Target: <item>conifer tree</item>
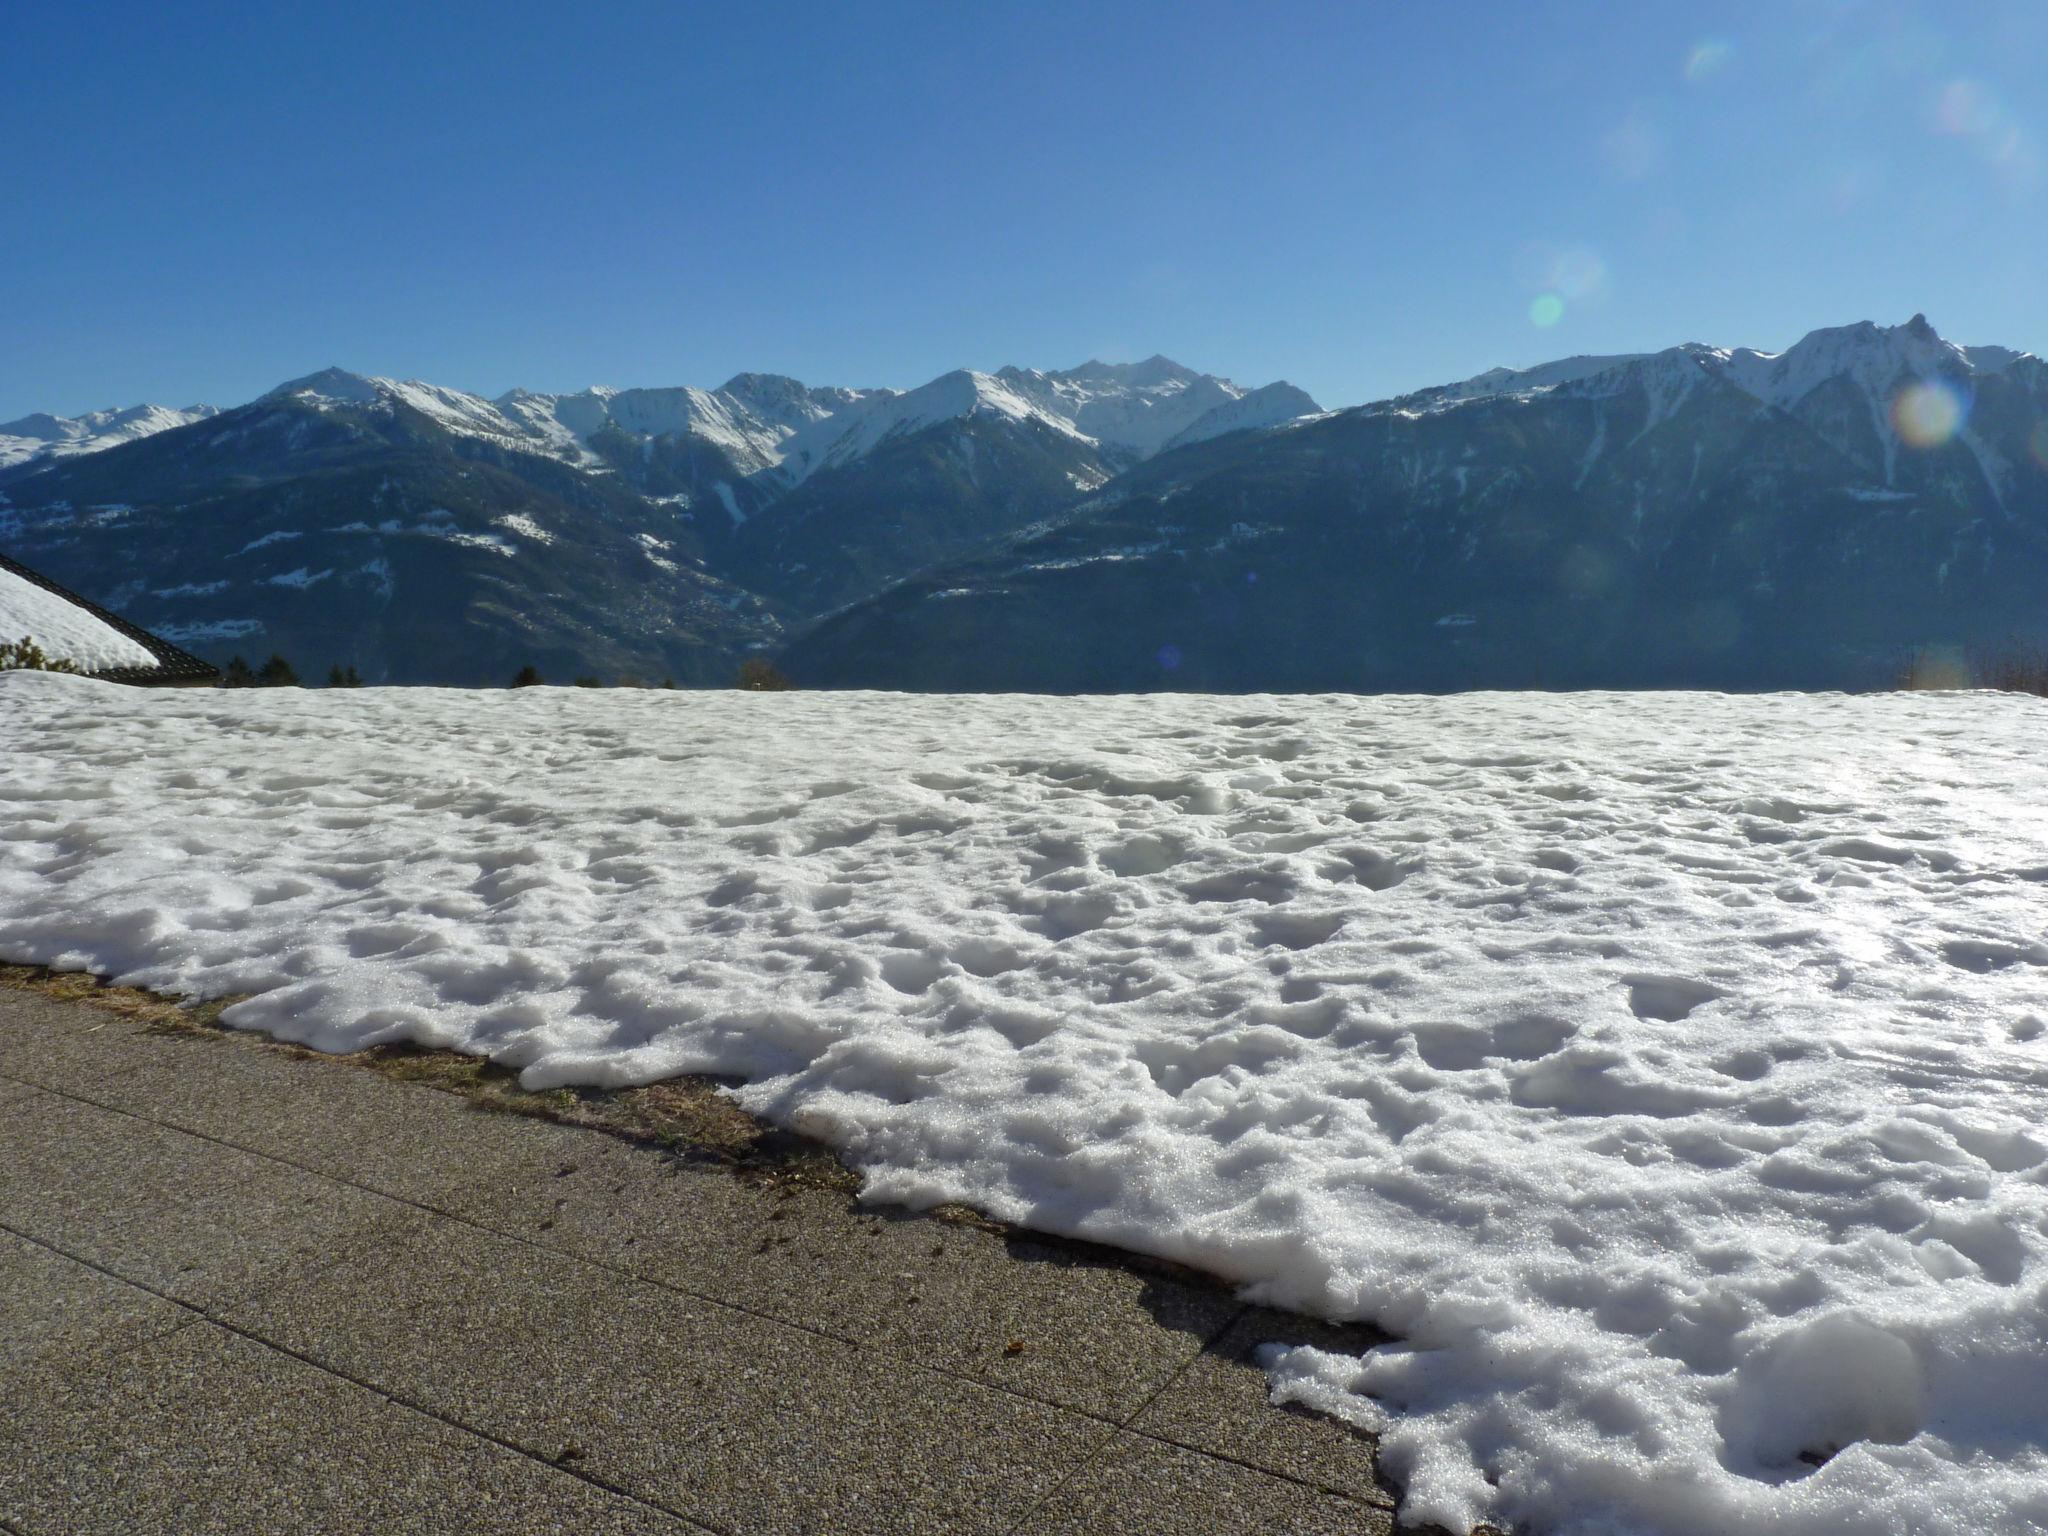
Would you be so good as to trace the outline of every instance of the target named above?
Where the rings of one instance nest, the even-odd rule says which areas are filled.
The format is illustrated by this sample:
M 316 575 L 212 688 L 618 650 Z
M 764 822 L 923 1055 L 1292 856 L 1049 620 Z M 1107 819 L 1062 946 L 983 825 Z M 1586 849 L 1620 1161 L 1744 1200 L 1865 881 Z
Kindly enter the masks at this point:
M 299 686 L 299 679 L 295 671 L 281 655 L 274 652 L 255 675 L 255 685 L 262 687 Z

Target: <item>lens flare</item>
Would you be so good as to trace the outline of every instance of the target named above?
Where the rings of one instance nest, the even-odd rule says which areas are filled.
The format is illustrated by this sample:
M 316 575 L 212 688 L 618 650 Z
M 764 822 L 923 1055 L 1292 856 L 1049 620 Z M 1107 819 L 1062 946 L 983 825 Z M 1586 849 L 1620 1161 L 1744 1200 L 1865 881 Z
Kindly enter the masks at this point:
M 1601 137 L 1599 148 L 1611 174 L 1624 181 L 1641 181 L 1655 174 L 1663 166 L 1666 144 L 1665 135 L 1647 108 L 1640 104 L 1632 108 L 1624 120 Z
M 1941 89 L 1934 104 L 1933 125 L 1937 131 L 1963 141 L 2008 184 L 2021 189 L 2037 181 L 2042 163 L 2033 132 L 1990 88 L 1977 81 L 1959 78 L 1948 81 Z
M 1966 402 L 1954 388 L 1940 381 L 1922 381 L 1905 386 L 1894 399 L 1891 414 L 1894 427 L 1903 442 L 1918 449 L 1935 449 L 1950 440 L 1961 426 L 1966 414 Z
M 2044 469 L 2048 469 L 2048 418 L 2035 425 L 2028 438 L 2030 452 L 2035 459 Z
M 1539 328 L 1549 328 L 1555 326 L 1562 319 L 1565 308 L 1563 300 L 1556 293 L 1545 293 L 1537 296 L 1531 303 L 1528 312 L 1530 321 Z
M 1577 301 L 1594 299 L 1604 294 L 1608 284 L 1608 270 L 1605 261 L 1596 251 L 1584 246 L 1572 246 L 1559 249 L 1552 258 L 1544 287 L 1566 299 Z
M 1178 646 L 1169 643 L 1160 647 L 1156 655 L 1157 664 L 1164 671 L 1171 672 L 1179 669 L 1183 658 L 1181 650 Z
M 1952 135 L 1963 136 L 1988 132 L 1998 124 L 2001 114 L 1996 99 L 1987 88 L 1972 80 L 1958 79 L 1951 81 L 1943 88 L 1936 105 L 1936 122 L 1941 131 Z
M 1724 39 L 1705 39 L 1694 46 L 1689 52 L 1683 68 L 1684 77 L 1689 81 L 1699 81 L 1717 72 L 1729 62 L 1735 51 L 1733 43 Z

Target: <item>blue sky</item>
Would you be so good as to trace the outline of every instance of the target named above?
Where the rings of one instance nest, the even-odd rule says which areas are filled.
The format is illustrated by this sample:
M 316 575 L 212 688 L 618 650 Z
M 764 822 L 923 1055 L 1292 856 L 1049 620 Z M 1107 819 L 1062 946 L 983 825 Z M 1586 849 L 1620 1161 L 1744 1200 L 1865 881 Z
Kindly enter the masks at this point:
M 2048 4 L 1492 4 L 607 4 L 342 6 L 24 4 L 9 15 L 0 123 L 10 214 L 0 225 L 0 417 L 138 402 L 231 404 L 327 363 L 481 390 L 717 382 L 744 368 L 788 372 L 814 383 L 913 385 L 952 367 L 1059 366 L 1161 353 L 1251 384 L 1286 376 L 1330 404 L 1354 403 L 1502 364 L 1695 340 L 1779 348 L 1813 326 L 1926 313 L 1950 338 L 2048 351 Z

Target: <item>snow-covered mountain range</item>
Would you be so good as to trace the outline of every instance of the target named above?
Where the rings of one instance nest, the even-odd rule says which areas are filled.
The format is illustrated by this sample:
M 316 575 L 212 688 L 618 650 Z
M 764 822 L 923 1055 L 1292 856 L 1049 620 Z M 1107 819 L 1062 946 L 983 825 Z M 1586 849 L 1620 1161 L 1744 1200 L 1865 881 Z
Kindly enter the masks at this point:
M 1655 353 L 1575 357 L 1523 370 L 1495 369 L 1465 381 L 1405 396 L 1384 406 L 1395 411 L 1442 409 L 1483 398 L 1531 399 L 1548 394 L 1597 400 L 1638 392 L 1655 402 L 1651 424 L 1670 414 L 1705 380 L 1721 380 L 1775 410 L 1810 421 L 1832 413 L 1857 430 L 1867 423 L 1866 445 L 1874 444 L 1883 466 L 1883 484 L 1890 487 L 1904 447 L 1927 447 L 1929 438 L 1953 436 L 1977 456 L 1994 486 L 2009 468 L 1992 460 L 1985 439 L 1969 425 L 1969 407 L 1980 381 L 2018 371 L 2037 377 L 2043 364 L 2030 354 L 1999 346 L 1964 346 L 1942 339 L 1922 314 L 1887 329 L 1870 322 L 1815 330 L 1782 354 L 1688 343 Z M 1953 428 L 1940 418 L 1952 411 Z
M 956 370 L 911 390 L 813 387 L 777 374 L 742 374 L 717 387 L 479 394 L 331 369 L 287 383 L 243 407 L 29 419 L 6 430 L 35 447 L 0 469 L 0 545 L 202 654 L 281 648 L 311 666 L 325 654 L 388 681 L 487 681 L 529 659 L 549 670 L 722 679 L 738 656 L 767 649 L 811 683 L 951 688 L 1426 688 L 1530 683 L 1865 684 L 1887 678 L 1910 652 L 2048 635 L 2048 364 L 2010 347 L 1955 345 L 1918 317 L 1817 330 L 1780 353 L 1696 344 L 1508 369 L 1337 412 L 1283 382 L 1252 390 L 1161 358 L 1064 370 Z
M 791 672 L 817 683 L 939 688 L 1425 689 L 1480 686 L 1874 686 L 1892 681 L 1917 652 L 1951 655 L 2048 642 L 2048 365 L 2010 347 L 1955 345 L 1921 317 L 1817 330 L 1780 354 L 1696 345 L 1504 370 L 1346 411 L 1296 419 L 1283 429 L 1161 455 L 1130 470 L 1070 514 L 972 562 L 919 576 L 823 623 L 791 649 Z
M 485 680 L 528 658 L 577 672 L 606 668 L 699 680 L 724 675 L 739 653 L 776 645 L 785 629 L 1053 514 L 1165 447 L 1275 425 L 1318 407 L 1285 383 L 1254 390 L 1156 358 L 1132 365 L 1091 363 L 1067 372 L 958 370 L 909 391 L 809 386 L 778 374 L 742 373 L 720 387 L 511 391 L 493 399 L 440 385 L 322 369 L 226 412 L 137 410 L 69 425 L 30 418 L 42 448 L 0 471 L 0 541 L 63 579 L 120 600 L 160 630 L 200 649 L 343 651 L 368 677 Z M 410 586 L 453 615 L 431 636 L 395 594 Z M 697 616 L 660 640 L 662 601 L 645 583 L 673 587 L 672 604 Z M 570 549 L 595 562 L 567 592 Z M 434 574 L 406 574 L 416 555 Z
M 0 425 L 0 470 L 35 460 L 48 460 L 93 452 L 217 415 L 218 407 L 197 404 L 180 409 L 146 404 L 124 409 L 106 409 L 71 418 L 38 413 Z
M 495 441 L 590 467 L 605 461 L 590 445 L 607 432 L 642 441 L 693 437 L 720 450 L 743 476 L 772 474 L 775 485 L 792 488 L 819 470 L 859 462 L 884 444 L 944 423 L 984 414 L 1034 424 L 1134 462 L 1167 446 L 1273 424 L 1319 409 L 1306 393 L 1283 382 L 1253 391 L 1156 356 L 1139 364 L 1089 363 L 1062 373 L 1005 367 L 994 374 L 958 369 L 911 390 L 815 388 L 776 374 L 742 373 L 715 390 L 690 387 L 615 390 L 601 386 L 570 394 L 542 394 L 518 388 L 492 400 L 429 383 L 357 375 L 333 368 L 280 386 L 267 398 L 293 399 L 319 408 L 407 407 L 451 432 Z

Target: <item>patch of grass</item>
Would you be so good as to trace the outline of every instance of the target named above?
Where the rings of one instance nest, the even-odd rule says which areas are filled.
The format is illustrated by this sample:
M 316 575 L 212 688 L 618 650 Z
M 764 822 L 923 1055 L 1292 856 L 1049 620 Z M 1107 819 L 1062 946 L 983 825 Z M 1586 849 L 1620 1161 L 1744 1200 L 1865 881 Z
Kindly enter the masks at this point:
M 141 989 L 111 985 L 87 973 L 54 971 L 44 967 L 0 965 L 0 985 L 81 1004 L 136 1021 L 151 1034 L 212 1039 L 241 1048 L 338 1063 L 458 1096 L 480 1111 L 516 1114 L 601 1131 L 650 1146 L 677 1160 L 724 1165 L 743 1174 L 855 1194 L 861 1181 L 827 1147 L 775 1127 L 744 1111 L 709 1077 L 682 1077 L 624 1090 L 561 1088 L 537 1091 L 521 1088 L 516 1071 L 483 1058 L 399 1043 L 338 1056 L 228 1028 L 219 1015 L 240 998 L 228 997 L 192 1004 Z

